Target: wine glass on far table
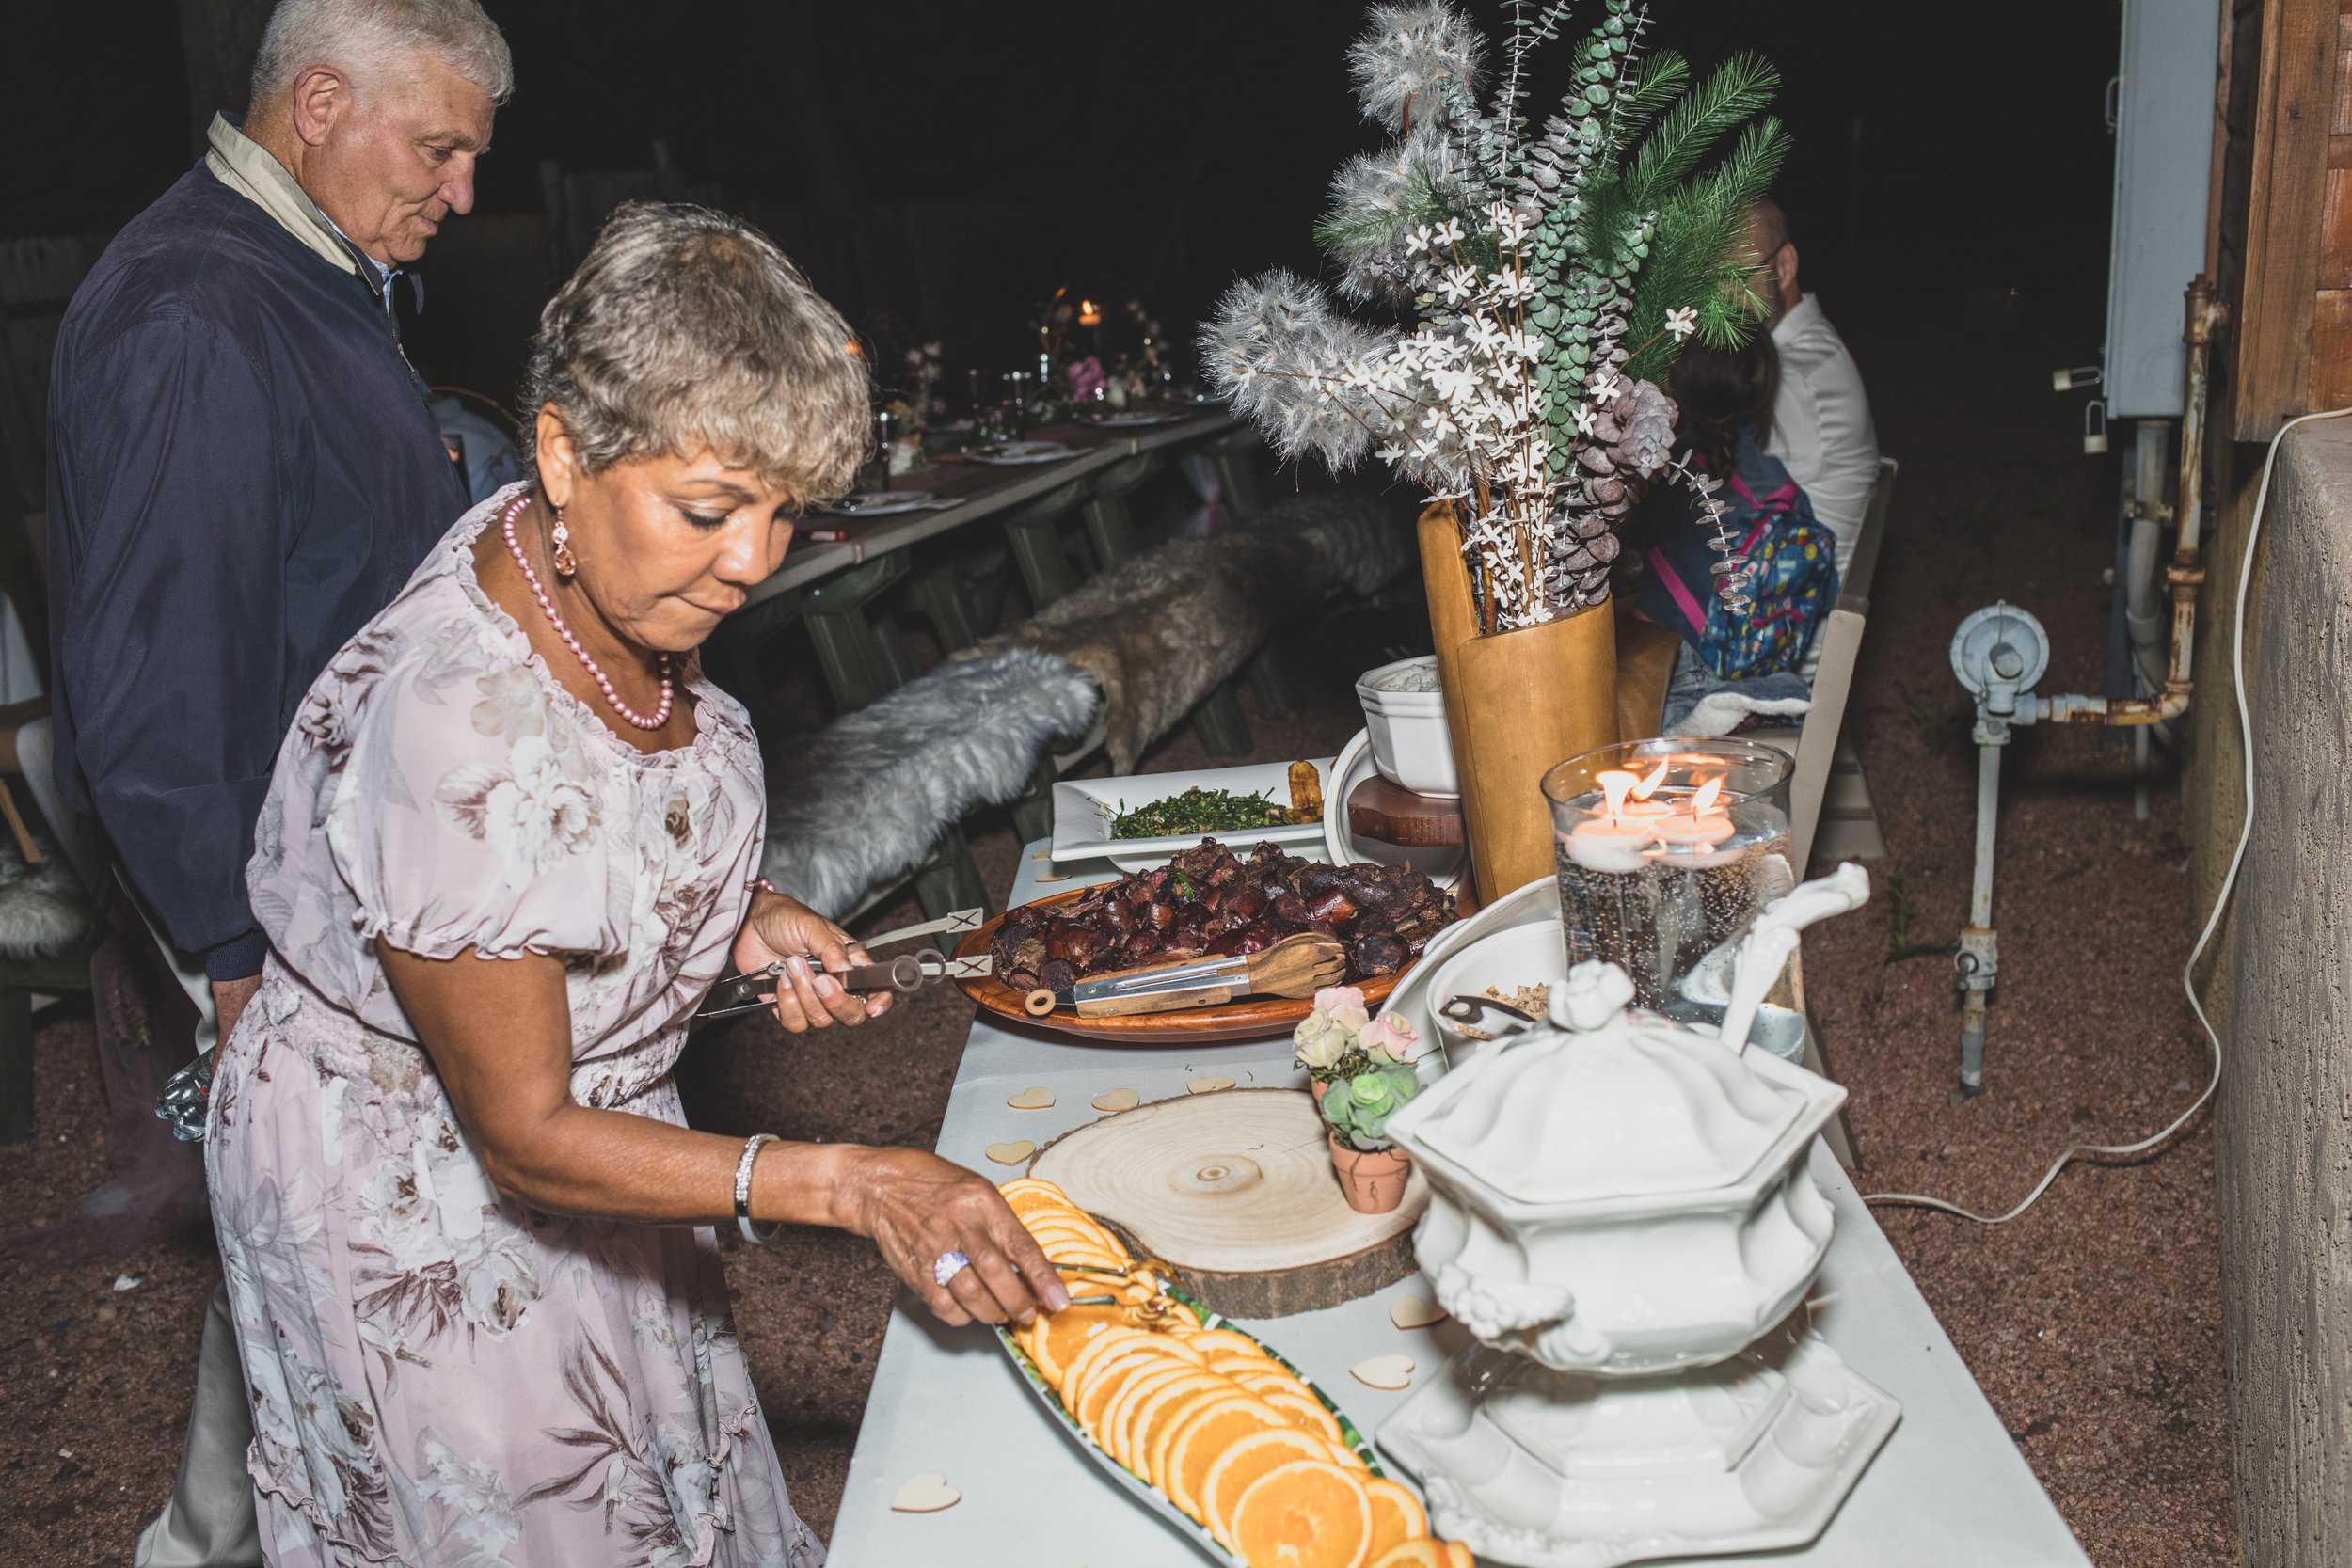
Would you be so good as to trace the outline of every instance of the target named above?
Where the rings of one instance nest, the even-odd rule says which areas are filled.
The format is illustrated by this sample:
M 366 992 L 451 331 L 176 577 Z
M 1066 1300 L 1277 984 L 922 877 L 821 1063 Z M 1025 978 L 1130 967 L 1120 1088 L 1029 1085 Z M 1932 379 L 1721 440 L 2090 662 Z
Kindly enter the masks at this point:
M 1005 405 L 1008 418 L 1004 436 L 1009 441 L 1017 439 L 1025 432 L 1037 380 L 1033 372 L 1017 370 L 1006 373 L 1003 378 L 1006 389 Z
M 882 459 L 881 489 L 887 494 L 892 488 L 892 465 L 897 441 L 905 422 L 903 417 L 890 409 L 882 409 L 875 415 Z

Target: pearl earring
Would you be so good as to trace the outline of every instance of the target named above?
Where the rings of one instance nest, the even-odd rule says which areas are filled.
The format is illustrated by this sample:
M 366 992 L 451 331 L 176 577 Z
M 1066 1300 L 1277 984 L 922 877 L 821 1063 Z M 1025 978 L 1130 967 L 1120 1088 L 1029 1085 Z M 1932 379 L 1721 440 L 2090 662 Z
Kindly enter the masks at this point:
M 568 578 L 578 571 L 578 562 L 568 544 L 569 535 L 568 529 L 564 520 L 563 509 L 559 506 L 554 508 L 555 520 L 550 536 L 552 564 L 558 576 Z

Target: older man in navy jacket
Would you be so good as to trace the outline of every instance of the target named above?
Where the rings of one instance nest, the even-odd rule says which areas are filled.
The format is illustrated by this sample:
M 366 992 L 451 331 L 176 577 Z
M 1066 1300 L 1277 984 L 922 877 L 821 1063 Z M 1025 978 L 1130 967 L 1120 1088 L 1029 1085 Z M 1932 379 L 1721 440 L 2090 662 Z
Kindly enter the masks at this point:
M 513 78 L 505 42 L 475 0 L 280 0 L 263 34 L 246 120 L 215 119 L 205 158 L 117 236 L 72 302 L 57 338 L 50 391 L 49 515 L 55 705 L 60 789 L 97 819 L 144 904 L 187 969 L 199 959 L 224 1036 L 257 987 L 266 945 L 246 899 L 245 868 L 276 752 L 305 689 L 336 650 L 393 596 L 469 499 L 398 339 L 393 292 L 442 221 L 471 207 L 473 170 Z M 137 1561 L 152 1567 L 259 1561 L 244 1462 L 243 1382 L 216 1300 L 178 1493 L 141 1541 Z

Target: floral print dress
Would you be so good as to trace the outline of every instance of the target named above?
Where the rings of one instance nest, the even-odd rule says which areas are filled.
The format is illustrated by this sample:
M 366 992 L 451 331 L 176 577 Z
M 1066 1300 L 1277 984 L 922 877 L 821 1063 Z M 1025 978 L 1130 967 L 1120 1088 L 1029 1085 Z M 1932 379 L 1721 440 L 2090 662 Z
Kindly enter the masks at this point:
M 561 688 L 474 578 L 471 546 L 512 489 L 463 517 L 394 601 L 342 650 L 308 693 L 277 762 L 247 879 L 253 907 L 273 945 L 262 986 L 216 1062 L 207 1154 L 210 1188 L 256 1428 L 249 1456 L 267 1561 L 307 1568 L 388 1562 L 417 1568 L 817 1568 L 824 1551 L 794 1513 L 735 1335 L 711 1230 L 560 1217 L 527 1211 L 494 1189 L 384 976 L 373 943 L 475 963 L 542 953 L 565 962 L 573 1032 L 571 1094 L 580 1104 L 682 1122 L 671 1074 L 693 1006 L 722 971 L 742 916 L 764 819 L 758 753 L 740 707 L 689 672 L 700 735 L 691 747 L 644 756 Z

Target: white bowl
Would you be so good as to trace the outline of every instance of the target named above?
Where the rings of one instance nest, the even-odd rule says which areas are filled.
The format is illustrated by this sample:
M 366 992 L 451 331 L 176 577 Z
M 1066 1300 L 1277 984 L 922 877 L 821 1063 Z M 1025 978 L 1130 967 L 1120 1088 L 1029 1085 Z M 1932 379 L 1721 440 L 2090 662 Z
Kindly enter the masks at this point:
M 1560 918 L 1554 917 L 1507 928 L 1468 943 L 1444 960 L 1434 972 L 1426 992 L 1427 1008 L 1445 1050 L 1449 1068 L 1458 1069 L 1494 1043 L 1470 1037 L 1438 1010 L 1449 998 L 1458 995 L 1482 995 L 1491 987 L 1506 994 L 1529 984 L 1564 984 L 1568 969 Z
M 1452 798 L 1460 792 L 1441 693 L 1379 690 L 1379 681 L 1415 666 L 1435 666 L 1433 655 L 1381 666 L 1361 675 L 1356 687 L 1371 737 L 1371 747 L 1378 771 L 1392 784 L 1415 793 Z

